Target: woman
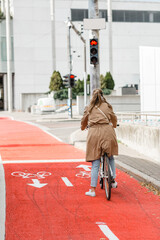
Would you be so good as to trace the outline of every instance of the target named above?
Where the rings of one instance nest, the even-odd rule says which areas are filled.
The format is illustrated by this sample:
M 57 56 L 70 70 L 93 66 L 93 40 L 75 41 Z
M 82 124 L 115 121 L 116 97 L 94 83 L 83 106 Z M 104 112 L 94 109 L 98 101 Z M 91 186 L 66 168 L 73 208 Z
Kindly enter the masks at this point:
M 89 130 L 87 138 L 86 161 L 88 162 L 92 162 L 91 179 L 91 189 L 87 192 L 85 194 L 92 197 L 96 196 L 95 190 L 97 185 L 99 168 L 100 166 L 100 157 L 106 152 L 110 160 L 111 167 L 113 172 L 113 179 L 112 186 L 113 188 L 117 187 L 117 183 L 115 181 L 116 175 L 115 168 L 115 164 L 114 160 L 113 155 L 118 155 L 118 146 L 114 129 L 117 125 L 117 118 L 114 113 L 112 107 L 106 100 L 103 95 L 102 89 L 95 89 L 93 92 L 92 98 L 89 105 L 85 109 L 83 117 L 81 120 L 81 130 L 85 130 L 89 126 Z

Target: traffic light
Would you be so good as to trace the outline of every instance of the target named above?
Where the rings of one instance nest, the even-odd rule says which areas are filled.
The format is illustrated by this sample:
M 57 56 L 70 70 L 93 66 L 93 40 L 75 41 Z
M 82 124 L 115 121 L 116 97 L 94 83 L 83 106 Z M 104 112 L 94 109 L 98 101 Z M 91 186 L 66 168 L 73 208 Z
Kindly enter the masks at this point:
M 63 77 L 63 84 L 65 87 L 69 87 L 69 74 L 68 74 L 64 76 Z
M 71 74 L 70 75 L 69 83 L 70 87 L 74 87 L 75 83 L 75 75 Z
M 98 59 L 98 39 L 90 39 L 90 64 L 94 64 L 94 65 L 98 64 L 99 60 Z

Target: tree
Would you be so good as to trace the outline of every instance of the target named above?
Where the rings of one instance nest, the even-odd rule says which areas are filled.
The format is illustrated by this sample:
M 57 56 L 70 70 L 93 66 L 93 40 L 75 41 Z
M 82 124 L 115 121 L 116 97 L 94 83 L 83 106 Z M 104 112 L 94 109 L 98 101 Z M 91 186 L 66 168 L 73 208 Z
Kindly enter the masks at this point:
M 106 84 L 104 75 L 102 73 L 100 76 L 100 85 L 101 89 L 105 89 L 106 88 Z
M 88 73 L 87 78 L 87 82 L 90 82 L 90 75 Z
M 78 79 L 76 82 L 76 84 L 74 88 L 76 93 L 78 94 L 84 92 L 84 80 L 82 80 Z
M 49 87 L 50 91 L 56 91 L 60 90 L 63 86 L 63 81 L 61 75 L 58 71 L 54 71 L 51 77 L 50 83 Z
M 114 81 L 110 72 L 107 72 L 105 77 L 107 85 L 106 88 L 112 90 L 113 90 L 115 85 Z
M 110 72 L 107 72 L 105 76 L 105 77 L 102 75 L 100 75 L 100 79 L 101 89 L 108 89 L 113 90 L 115 85 L 114 81 Z
M 3 13 L 2 12 L 0 8 L 0 20 L 3 20 L 5 18 Z

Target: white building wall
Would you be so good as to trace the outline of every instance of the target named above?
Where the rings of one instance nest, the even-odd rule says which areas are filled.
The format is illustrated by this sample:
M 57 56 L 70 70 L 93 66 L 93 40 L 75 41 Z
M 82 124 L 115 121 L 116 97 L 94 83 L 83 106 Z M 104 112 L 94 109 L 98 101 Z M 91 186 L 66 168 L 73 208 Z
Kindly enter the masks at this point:
M 52 60 L 50 8 L 50 0 L 14 0 L 14 39 L 15 79 L 15 105 L 18 110 L 20 107 L 20 93 L 42 93 L 48 91 L 49 83 L 52 72 Z M 116 88 L 130 84 L 139 84 L 139 72 L 139 46 L 151 46 L 160 47 L 160 23 L 141 23 L 113 22 L 113 77 L 116 84 Z M 70 9 L 78 8 L 81 9 L 88 9 L 88 0 L 55 0 L 55 24 L 56 44 L 56 70 L 60 71 L 62 76 L 68 74 L 69 70 L 68 65 L 67 38 L 67 25 L 64 23 L 70 15 Z M 83 46 L 82 42 L 72 29 L 71 31 L 71 41 L 73 64 L 73 72 L 78 78 L 83 79 L 84 63 Z M 114 10 L 137 10 L 160 11 L 160 2 L 132 1 L 120 1 L 113 1 L 112 8 Z M 100 73 L 105 75 L 108 70 L 109 65 L 108 60 L 108 25 L 106 22 L 106 29 L 100 31 Z M 83 36 L 87 42 L 87 72 L 89 75 L 89 32 L 85 30 Z M 107 9 L 107 0 L 99 0 L 99 9 Z M 80 24 L 83 22 L 74 22 L 75 26 L 80 30 Z M 76 50 L 76 54 L 72 52 Z
M 15 109 L 21 109 L 20 102 L 22 92 L 23 93 L 42 93 L 47 92 L 52 72 L 52 65 L 51 42 L 51 32 L 50 9 L 50 0 L 14 0 L 14 52 L 15 74 Z
M 146 112 L 156 112 L 156 111 L 160 112 L 160 62 L 160 48 L 148 47 L 140 47 L 140 71 L 141 101 L 141 111 Z
M 160 23 L 145 23 L 113 22 L 112 26 L 113 36 L 113 77 L 116 84 L 116 88 L 128 84 L 139 84 L 139 46 L 143 45 L 150 46 L 160 46 Z M 63 76 L 68 73 L 67 39 L 67 29 L 64 22 L 70 15 L 70 8 L 88 9 L 88 0 L 81 1 L 79 0 L 64 0 L 66 1 L 60 0 L 61 1 L 55 0 L 56 12 L 56 44 L 57 68 Z M 73 61 L 73 72 L 78 78 L 83 79 L 83 44 L 77 35 L 71 29 L 71 41 Z M 112 9 L 117 10 L 127 10 L 160 11 L 160 2 L 149 2 L 141 1 L 143 2 L 133 1 L 113 1 L 112 5 Z M 106 22 L 106 30 L 100 30 L 100 70 L 101 74 L 105 74 L 108 70 L 109 66 L 108 59 L 108 25 Z M 87 71 L 89 75 L 89 32 L 85 30 L 83 36 L 87 42 Z M 99 9 L 107 9 L 107 0 L 99 0 Z M 83 22 L 74 22 L 75 26 L 80 30 L 80 24 Z M 74 50 L 77 53 L 73 53 Z

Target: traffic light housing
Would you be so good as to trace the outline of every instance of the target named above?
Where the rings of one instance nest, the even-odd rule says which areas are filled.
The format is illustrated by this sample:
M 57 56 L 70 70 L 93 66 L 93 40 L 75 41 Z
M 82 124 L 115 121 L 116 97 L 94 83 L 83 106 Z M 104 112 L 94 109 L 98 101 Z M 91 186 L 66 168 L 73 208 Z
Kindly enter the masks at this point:
M 99 63 L 98 54 L 98 39 L 90 39 L 90 64 L 91 64 L 95 65 Z
M 70 87 L 74 87 L 75 83 L 75 75 L 71 74 L 70 73 L 69 82 Z
M 65 87 L 69 87 L 69 74 L 68 74 L 64 76 L 63 77 L 63 84 Z

